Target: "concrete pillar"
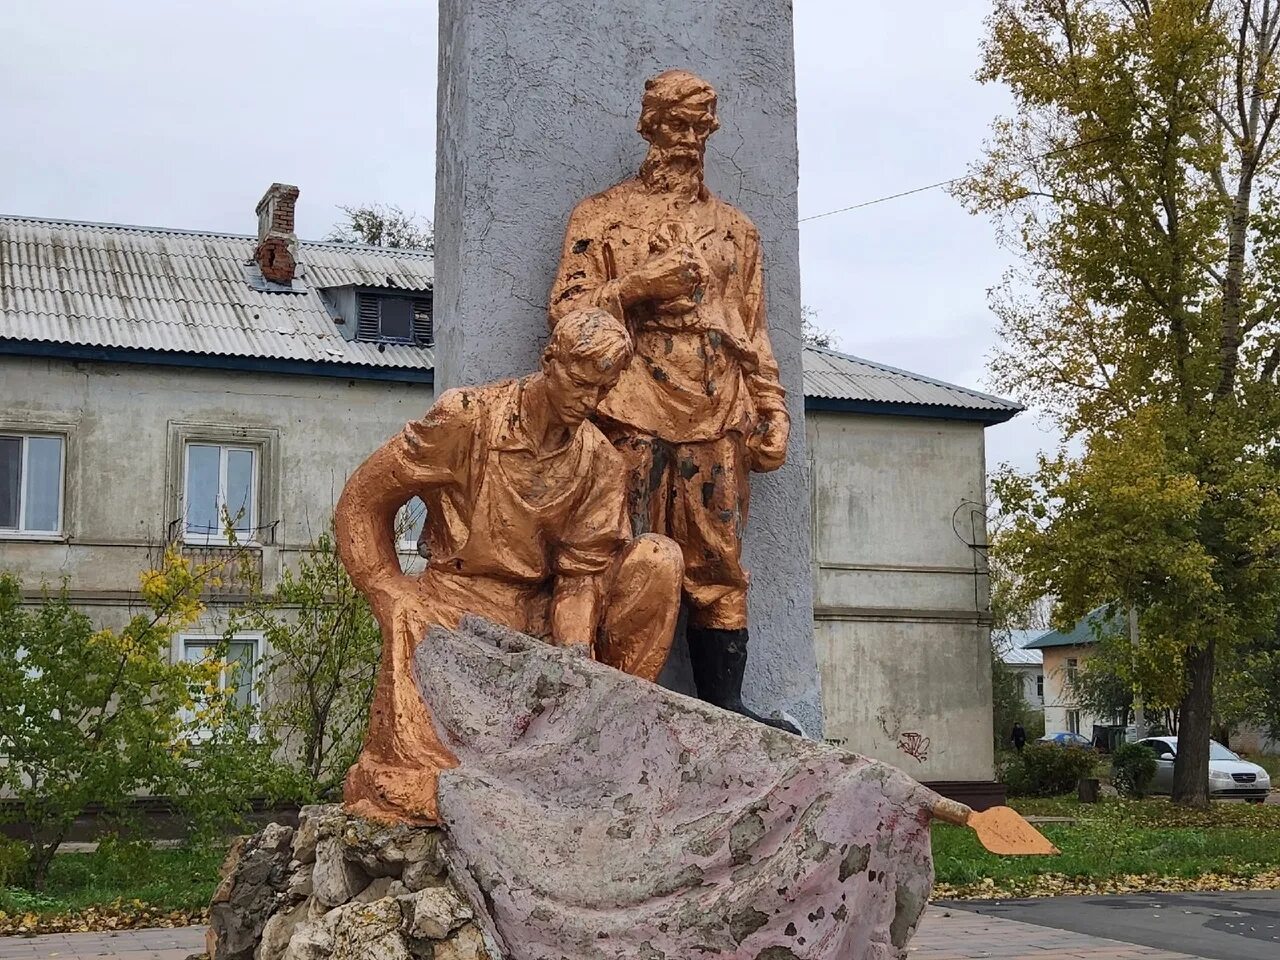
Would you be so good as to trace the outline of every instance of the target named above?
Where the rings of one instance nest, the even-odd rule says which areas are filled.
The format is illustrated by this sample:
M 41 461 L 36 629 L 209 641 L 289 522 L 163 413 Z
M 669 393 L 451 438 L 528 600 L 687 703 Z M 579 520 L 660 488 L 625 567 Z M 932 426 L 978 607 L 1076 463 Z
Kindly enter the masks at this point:
M 721 129 L 709 141 L 707 186 L 751 216 L 763 238 L 771 337 L 789 396 L 793 426 L 787 466 L 773 474 L 755 476 L 746 558 L 754 577 L 751 600 L 751 651 L 745 696 L 757 710 L 788 709 L 812 732 L 821 729 L 820 692 L 813 644 L 809 498 L 803 418 L 797 219 L 797 159 L 791 2 L 785 0 L 545 0 L 536 4 L 496 0 L 441 0 L 437 154 L 435 327 L 438 389 L 518 375 L 533 368 L 547 337 L 546 305 L 568 216 L 576 201 L 636 173 L 646 145 L 635 131 L 644 79 L 665 69 L 681 66 L 701 74 L 718 88 Z

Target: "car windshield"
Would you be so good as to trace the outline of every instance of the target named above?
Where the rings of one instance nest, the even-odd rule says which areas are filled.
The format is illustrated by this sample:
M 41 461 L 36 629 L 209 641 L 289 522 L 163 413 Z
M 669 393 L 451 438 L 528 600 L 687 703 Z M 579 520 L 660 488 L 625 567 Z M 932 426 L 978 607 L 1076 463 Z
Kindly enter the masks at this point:
M 1224 746 L 1215 741 L 1210 741 L 1209 750 L 1209 758 L 1211 761 L 1216 760 L 1240 760 L 1239 756 Z

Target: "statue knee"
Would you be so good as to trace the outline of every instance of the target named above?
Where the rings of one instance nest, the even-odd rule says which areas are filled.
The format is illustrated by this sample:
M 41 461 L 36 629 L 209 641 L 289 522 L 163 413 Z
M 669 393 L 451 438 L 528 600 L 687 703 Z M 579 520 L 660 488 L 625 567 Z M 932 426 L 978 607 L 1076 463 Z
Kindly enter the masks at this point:
M 670 538 L 656 533 L 645 533 L 634 539 L 627 547 L 620 572 L 620 579 L 636 579 L 657 584 L 678 584 L 683 580 L 684 562 L 680 546 Z

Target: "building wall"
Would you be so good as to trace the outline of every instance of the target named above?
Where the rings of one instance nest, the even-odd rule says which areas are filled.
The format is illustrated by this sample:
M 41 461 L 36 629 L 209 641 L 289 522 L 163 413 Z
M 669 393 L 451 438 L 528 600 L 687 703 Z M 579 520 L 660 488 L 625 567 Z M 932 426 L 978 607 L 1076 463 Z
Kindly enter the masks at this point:
M 1006 669 L 1018 676 L 1022 696 L 1028 707 L 1037 710 L 1043 710 L 1045 703 L 1044 697 L 1038 692 L 1037 679 L 1043 675 L 1043 666 L 1039 664 L 1006 664 Z
M 430 385 L 232 372 L 138 364 L 66 361 L 0 356 L 0 429 L 53 431 L 66 434 L 63 536 L 41 540 L 0 539 L 0 567 L 20 575 L 29 591 L 68 577 L 73 598 L 106 624 L 123 621 L 135 600 L 139 573 L 157 562 L 167 541 L 180 534 L 183 439 L 216 439 L 248 444 L 259 448 L 260 558 L 263 583 L 270 589 L 283 567 L 323 530 L 349 471 L 409 418 L 421 414 L 431 403 Z M 236 588 L 229 584 L 215 603 L 234 601 Z
M 894 764 L 923 780 L 991 780 L 993 767 L 988 589 L 983 553 L 972 545 L 986 543 L 982 507 L 985 478 L 983 427 L 970 422 L 811 411 L 807 419 L 814 517 L 815 626 L 829 741 Z
M 1078 717 L 1077 731 L 1088 737 L 1092 736 L 1094 723 L 1108 722 L 1079 708 L 1070 693 L 1068 681 L 1071 659 L 1082 667 L 1092 652 L 1091 646 L 1063 646 L 1042 649 L 1045 681 L 1045 734 L 1071 730 L 1070 713 L 1075 712 Z

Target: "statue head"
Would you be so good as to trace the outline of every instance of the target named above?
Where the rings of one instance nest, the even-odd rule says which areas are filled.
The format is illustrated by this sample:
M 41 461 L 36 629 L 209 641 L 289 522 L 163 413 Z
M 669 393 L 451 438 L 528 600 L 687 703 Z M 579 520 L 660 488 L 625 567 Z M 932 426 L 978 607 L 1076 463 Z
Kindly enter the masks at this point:
M 686 70 L 672 69 L 646 80 L 638 131 L 650 144 L 650 161 L 662 165 L 701 167 L 707 140 L 719 125 L 716 116 L 717 95 L 713 87 L 705 80 Z
M 594 415 L 602 398 L 616 383 L 632 356 L 632 340 L 625 326 L 611 314 L 601 308 L 589 307 L 573 311 L 557 323 L 542 356 L 542 369 L 551 415 L 567 427 L 574 427 Z

